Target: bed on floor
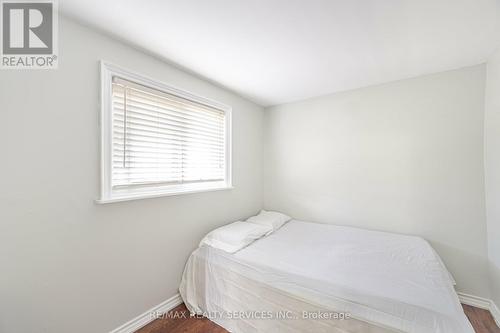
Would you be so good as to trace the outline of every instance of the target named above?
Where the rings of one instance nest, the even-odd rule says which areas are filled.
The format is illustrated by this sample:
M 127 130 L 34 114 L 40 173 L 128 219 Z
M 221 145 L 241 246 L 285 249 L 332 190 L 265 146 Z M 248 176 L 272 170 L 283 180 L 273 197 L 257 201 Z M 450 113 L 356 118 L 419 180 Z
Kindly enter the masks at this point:
M 463 312 L 455 290 L 453 279 L 432 247 L 423 238 L 331 225 L 291 220 L 273 232 L 258 239 L 235 253 L 229 253 L 212 246 L 202 245 L 192 253 L 186 265 L 180 288 L 181 295 L 187 307 L 191 312 L 206 316 L 231 332 L 239 333 L 268 332 L 303 332 L 384 333 L 389 332 L 434 333 L 474 333 L 473 329 Z

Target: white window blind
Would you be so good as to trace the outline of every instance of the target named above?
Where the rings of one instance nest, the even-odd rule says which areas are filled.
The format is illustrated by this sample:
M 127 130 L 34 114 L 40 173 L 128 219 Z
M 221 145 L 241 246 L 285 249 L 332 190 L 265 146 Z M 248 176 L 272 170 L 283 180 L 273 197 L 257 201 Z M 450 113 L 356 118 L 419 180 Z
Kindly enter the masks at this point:
M 115 76 L 112 83 L 113 129 L 112 166 L 112 187 L 116 189 L 133 186 L 164 185 L 221 181 L 225 180 L 225 115 L 224 111 L 128 81 Z

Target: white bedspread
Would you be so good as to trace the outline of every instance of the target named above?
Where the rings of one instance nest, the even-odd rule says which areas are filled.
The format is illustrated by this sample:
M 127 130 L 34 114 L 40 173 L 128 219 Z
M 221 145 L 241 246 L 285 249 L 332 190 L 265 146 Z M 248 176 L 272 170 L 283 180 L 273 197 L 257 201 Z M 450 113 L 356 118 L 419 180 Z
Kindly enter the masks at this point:
M 353 319 L 313 321 L 300 318 L 273 320 L 257 318 L 211 318 L 232 332 L 308 332 L 312 329 L 316 332 L 357 332 L 474 333 L 473 329 L 464 314 L 454 289 L 451 277 L 437 255 L 427 242 L 421 238 L 338 226 L 297 221 L 293 220 L 272 234 L 257 241 L 233 255 L 216 249 L 204 246 L 193 252 L 186 266 L 180 289 L 183 299 L 190 310 L 199 313 L 246 311 L 274 311 L 284 309 L 298 315 L 303 311 L 332 311 L 349 313 Z

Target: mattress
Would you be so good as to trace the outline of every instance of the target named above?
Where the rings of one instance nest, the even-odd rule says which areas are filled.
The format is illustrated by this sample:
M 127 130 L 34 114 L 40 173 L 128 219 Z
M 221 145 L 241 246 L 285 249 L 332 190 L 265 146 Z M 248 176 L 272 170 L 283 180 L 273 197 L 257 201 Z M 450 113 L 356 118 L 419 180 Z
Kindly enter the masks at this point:
M 453 279 L 432 247 L 423 238 L 331 225 L 292 220 L 270 235 L 260 239 L 233 255 L 208 246 L 203 246 L 195 250 L 189 258 L 181 281 L 180 292 L 185 304 L 191 312 L 206 316 L 231 332 L 342 332 L 346 333 L 371 332 L 375 333 L 398 332 L 425 333 L 474 333 L 473 329 L 463 312 L 454 288 Z

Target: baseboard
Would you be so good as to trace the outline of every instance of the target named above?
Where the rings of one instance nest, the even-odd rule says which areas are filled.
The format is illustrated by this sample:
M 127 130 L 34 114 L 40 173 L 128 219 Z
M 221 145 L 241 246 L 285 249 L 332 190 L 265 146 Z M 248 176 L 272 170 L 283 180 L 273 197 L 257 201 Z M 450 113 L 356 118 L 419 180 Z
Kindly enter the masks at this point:
M 496 323 L 499 328 L 500 326 L 500 312 L 496 304 L 491 300 L 484 298 L 467 294 L 465 293 L 457 292 L 461 303 L 479 308 L 489 310 Z
M 498 327 L 500 327 L 500 311 L 496 304 L 493 302 L 492 301 L 490 311 Z
M 492 301 L 488 299 L 460 292 L 458 292 L 459 299 L 462 304 L 468 305 L 483 309 L 490 310 L 490 307 L 492 303 Z
M 178 293 L 172 297 L 147 311 L 112 331 L 109 333 L 132 333 L 143 327 L 155 319 L 152 314 L 166 313 L 182 303 L 182 299 Z M 483 309 L 489 310 L 499 327 L 500 327 L 500 311 L 497 306 L 492 300 L 460 292 L 458 292 L 459 299 L 461 303 Z
M 179 293 L 172 297 L 152 308 L 140 315 L 119 327 L 109 333 L 132 333 L 143 327 L 155 319 L 154 316 L 161 313 L 165 313 L 171 310 L 182 303 L 182 300 Z

